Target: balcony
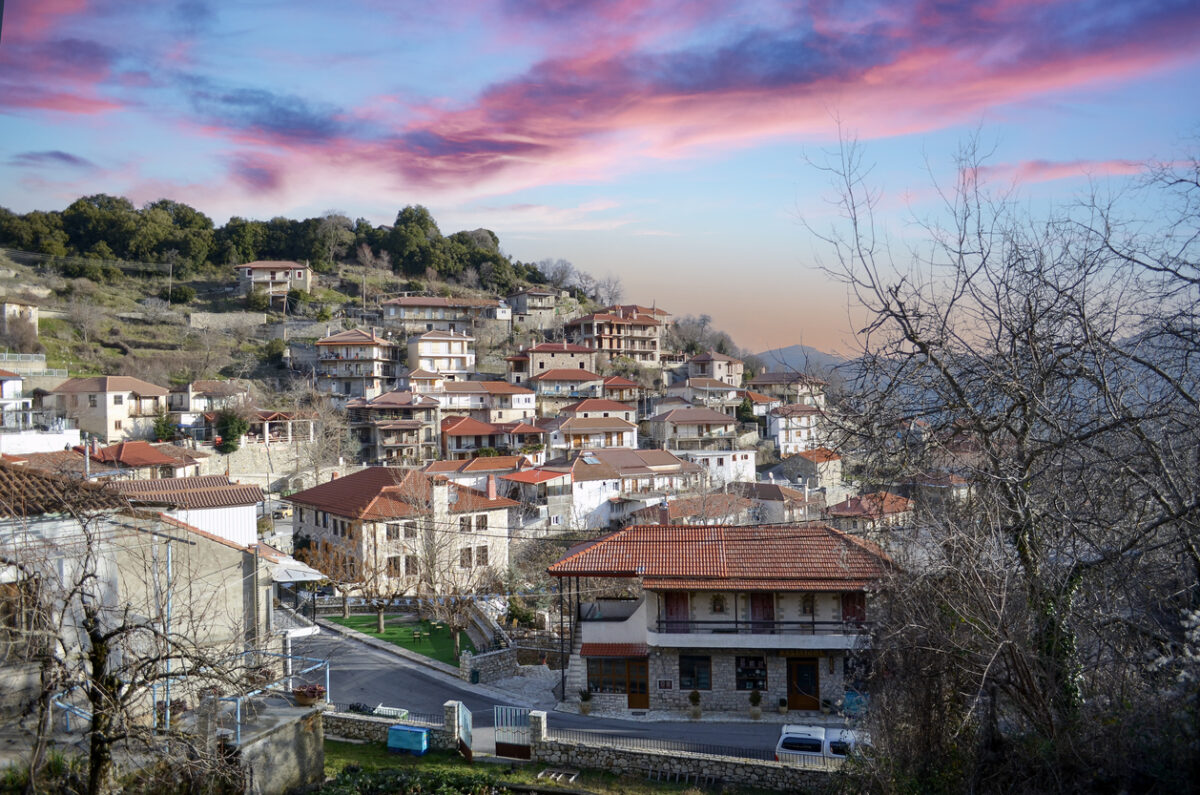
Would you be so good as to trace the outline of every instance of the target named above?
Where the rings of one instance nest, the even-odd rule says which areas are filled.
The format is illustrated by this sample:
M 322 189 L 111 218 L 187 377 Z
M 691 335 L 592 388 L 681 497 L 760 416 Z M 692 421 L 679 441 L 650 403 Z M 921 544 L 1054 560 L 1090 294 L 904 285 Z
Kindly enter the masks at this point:
M 813 649 L 847 649 L 860 648 L 867 644 L 868 623 L 860 622 L 803 620 L 799 621 L 752 620 L 727 619 L 723 620 L 676 620 L 659 618 L 655 623 L 654 629 L 647 633 L 647 643 L 652 646 L 714 648 Z
M 592 602 L 586 602 L 579 605 L 578 620 L 583 643 L 630 643 L 645 644 L 647 636 L 646 603 L 643 599 L 598 599 Z

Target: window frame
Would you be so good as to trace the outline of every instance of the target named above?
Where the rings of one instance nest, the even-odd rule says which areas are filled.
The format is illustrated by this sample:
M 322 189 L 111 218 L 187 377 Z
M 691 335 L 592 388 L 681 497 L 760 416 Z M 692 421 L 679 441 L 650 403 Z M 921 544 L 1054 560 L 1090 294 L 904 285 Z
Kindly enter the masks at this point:
M 680 690 L 712 691 L 712 655 L 681 655 L 679 657 L 679 680 Z

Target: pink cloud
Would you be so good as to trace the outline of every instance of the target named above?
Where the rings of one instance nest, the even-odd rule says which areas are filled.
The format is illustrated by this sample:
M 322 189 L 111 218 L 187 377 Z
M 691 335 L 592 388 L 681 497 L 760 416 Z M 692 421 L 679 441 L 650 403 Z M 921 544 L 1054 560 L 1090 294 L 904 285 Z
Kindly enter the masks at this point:
M 1085 160 L 1063 161 L 1029 160 L 1016 163 L 999 164 L 994 166 L 985 166 L 979 169 L 979 176 L 990 181 L 1022 183 L 1026 184 L 1081 177 L 1128 176 L 1142 173 L 1146 167 L 1144 163 L 1125 160 L 1111 159 L 1113 160 Z

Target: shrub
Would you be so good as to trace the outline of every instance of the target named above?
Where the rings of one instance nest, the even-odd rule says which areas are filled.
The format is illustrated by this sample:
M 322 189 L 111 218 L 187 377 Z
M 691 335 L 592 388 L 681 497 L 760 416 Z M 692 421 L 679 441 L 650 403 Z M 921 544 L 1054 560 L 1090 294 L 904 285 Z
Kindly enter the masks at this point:
M 749 698 L 749 702 L 752 707 L 756 707 L 760 705 L 762 700 L 762 693 L 756 688 L 751 691 Z
M 170 289 L 164 288 L 159 292 L 159 297 L 171 304 L 184 304 L 189 303 L 196 298 L 196 292 L 194 288 L 186 285 L 174 285 Z
M 217 433 L 222 440 L 216 444 L 216 449 L 223 454 L 232 453 L 238 449 L 241 437 L 249 431 L 249 421 L 236 412 L 226 409 L 218 413 L 215 424 Z
M 699 706 L 701 698 L 700 692 L 694 689 L 689 693 L 688 698 L 689 701 L 692 706 Z
M 260 289 L 254 289 L 246 295 L 246 302 L 247 308 L 252 311 L 267 311 L 270 307 L 270 298 L 264 290 Z

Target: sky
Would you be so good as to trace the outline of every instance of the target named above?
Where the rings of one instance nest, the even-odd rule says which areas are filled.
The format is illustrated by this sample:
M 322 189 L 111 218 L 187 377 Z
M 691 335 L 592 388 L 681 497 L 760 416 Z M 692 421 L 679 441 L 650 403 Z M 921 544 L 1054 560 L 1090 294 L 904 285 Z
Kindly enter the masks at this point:
M 1153 160 L 1171 162 L 1196 142 L 1200 127 L 1200 2 L 1009 0 L 979 4 L 947 0 L 679 1 L 466 0 L 429 4 L 402 0 L 6 0 L 0 36 L 0 205 L 17 212 L 61 209 L 81 195 L 105 192 L 143 203 L 167 197 L 198 207 L 221 225 L 229 218 L 309 217 L 332 209 L 388 224 L 406 204 L 426 205 L 445 234 L 483 226 L 496 231 L 506 254 L 526 262 L 562 257 L 597 276 L 620 276 L 627 301 L 661 306 L 679 315 L 704 313 L 749 351 L 802 342 L 828 351 L 848 351 L 855 319 L 843 287 L 825 273 L 831 254 L 811 232 L 837 223 L 828 176 L 815 167 L 843 137 L 860 141 L 887 232 L 903 240 L 937 203 L 935 186 L 954 182 L 954 150 L 974 135 L 986 143 L 988 177 L 1037 206 L 1067 201 L 1096 186 L 1118 191 Z

